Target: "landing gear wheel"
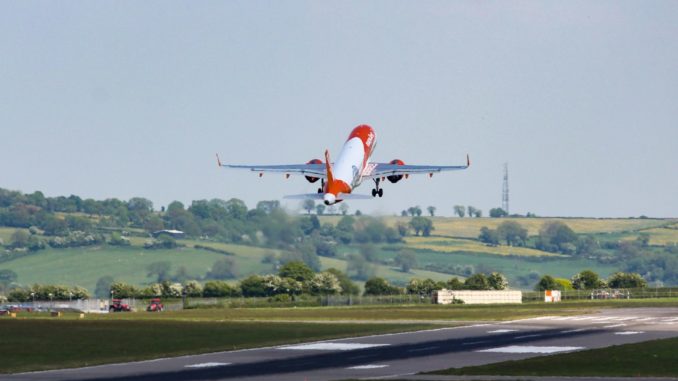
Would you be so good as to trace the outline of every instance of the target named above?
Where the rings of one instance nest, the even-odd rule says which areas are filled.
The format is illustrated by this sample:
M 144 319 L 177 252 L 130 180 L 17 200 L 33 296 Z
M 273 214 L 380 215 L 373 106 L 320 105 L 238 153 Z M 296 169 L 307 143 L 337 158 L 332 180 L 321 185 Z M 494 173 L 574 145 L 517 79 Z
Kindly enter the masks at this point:
M 377 193 L 377 190 L 376 189 L 372 189 L 372 196 L 375 197 L 376 197 Z
M 320 193 L 318 194 L 322 193 L 322 188 L 318 188 L 317 193 Z
M 383 189 L 380 188 L 377 193 L 380 198 L 383 196 Z

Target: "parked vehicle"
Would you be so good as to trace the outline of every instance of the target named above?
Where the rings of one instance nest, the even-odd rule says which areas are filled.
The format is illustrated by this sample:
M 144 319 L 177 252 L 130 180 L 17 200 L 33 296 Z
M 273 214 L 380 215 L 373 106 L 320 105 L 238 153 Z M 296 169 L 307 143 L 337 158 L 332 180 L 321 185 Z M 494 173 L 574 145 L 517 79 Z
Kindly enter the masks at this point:
M 164 306 L 161 302 L 160 298 L 155 298 L 151 299 L 150 304 L 148 305 L 146 310 L 149 312 L 161 312 L 164 310 Z
M 127 304 L 123 304 L 121 299 L 114 299 L 113 298 L 112 303 L 109 307 L 109 312 L 129 312 L 131 311 L 131 307 Z

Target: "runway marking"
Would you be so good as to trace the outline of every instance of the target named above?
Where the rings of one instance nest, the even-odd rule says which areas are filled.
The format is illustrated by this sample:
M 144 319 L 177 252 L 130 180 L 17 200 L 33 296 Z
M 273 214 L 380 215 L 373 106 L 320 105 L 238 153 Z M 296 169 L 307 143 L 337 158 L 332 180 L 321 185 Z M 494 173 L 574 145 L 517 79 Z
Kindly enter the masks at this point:
M 656 317 L 648 317 L 644 318 L 637 319 L 634 321 L 641 322 L 657 319 L 656 318 Z
M 425 351 L 427 350 L 439 348 L 439 346 L 430 346 L 428 347 L 420 348 L 408 350 L 407 352 L 414 352 Z
M 662 319 L 663 322 L 672 322 L 678 320 L 678 317 L 672 317 L 674 318 Z
M 631 317 L 620 317 L 613 320 L 617 321 L 623 321 L 637 319 L 638 317 L 633 316 Z
M 490 341 L 488 340 L 481 340 L 483 341 L 478 341 L 463 343 L 460 345 L 471 345 L 485 343 Z
M 531 334 L 529 335 L 524 335 L 515 337 L 514 339 L 520 339 L 534 337 L 539 337 L 543 335 L 541 334 Z
M 615 332 L 615 335 L 632 335 L 645 333 L 642 331 L 623 331 L 621 332 Z
M 516 332 L 519 330 L 513 329 L 496 329 L 498 330 L 487 331 L 487 333 L 503 333 Z
M 626 324 L 622 323 L 618 324 L 617 324 L 605 326 L 602 328 L 613 328 L 626 326 Z
M 550 320 L 559 321 L 563 321 L 572 320 L 576 318 L 576 316 L 566 316 L 562 317 L 557 317 Z
M 211 362 L 206 362 L 208 363 L 203 363 L 188 365 L 184 366 L 187 368 L 203 368 L 216 367 L 230 365 L 231 363 Z
M 278 347 L 278 349 L 287 350 L 326 350 L 330 351 L 337 350 L 341 351 L 350 350 L 362 349 L 367 348 L 384 346 L 388 346 L 390 344 L 374 344 L 352 343 L 340 343 L 322 342 L 317 343 L 313 343 L 288 346 Z
M 573 321 L 581 321 L 594 319 L 597 317 L 595 316 L 586 316 L 582 317 L 574 318 Z
M 592 321 L 597 322 L 607 322 L 609 320 L 614 319 L 614 317 L 603 317 L 601 318 L 597 318 L 592 320 Z
M 345 369 L 353 369 L 357 370 L 368 369 L 375 369 L 388 367 L 390 365 L 380 364 L 367 364 L 369 365 L 364 365 L 349 367 Z
M 588 328 L 578 328 L 580 329 L 565 330 L 560 332 L 563 333 L 571 333 L 580 332 L 588 330 Z
M 506 353 L 546 353 L 544 354 L 553 353 L 571 351 L 579 350 L 585 347 L 563 346 L 507 346 L 505 347 L 501 347 L 482 350 L 476 351 L 479 352 Z

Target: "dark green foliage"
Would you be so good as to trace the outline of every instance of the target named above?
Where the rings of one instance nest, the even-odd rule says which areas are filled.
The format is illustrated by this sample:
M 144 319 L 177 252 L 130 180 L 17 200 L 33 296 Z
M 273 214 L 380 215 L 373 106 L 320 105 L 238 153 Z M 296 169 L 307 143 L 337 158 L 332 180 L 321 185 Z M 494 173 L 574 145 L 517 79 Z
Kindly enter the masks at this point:
M 520 224 L 514 221 L 503 221 L 497 228 L 497 234 L 499 238 L 505 241 L 507 245 L 512 246 L 524 246 L 527 239 L 527 229 L 523 228 Z
M 361 289 L 354 283 L 350 279 L 347 275 L 339 270 L 334 268 L 331 268 L 325 271 L 332 274 L 338 279 L 342 289 L 341 294 L 344 295 L 358 295 Z
M 207 281 L 203 288 L 203 297 L 229 297 L 240 296 L 240 292 L 238 288 L 234 288 L 227 283 L 223 281 Z
M 293 261 L 283 265 L 280 269 L 278 275 L 283 278 L 290 278 L 300 282 L 307 282 L 314 278 L 315 272 L 308 266 L 304 263 L 299 261 Z
M 409 224 L 411 228 L 415 231 L 415 235 L 420 235 L 420 232 L 424 236 L 429 236 L 432 230 L 434 230 L 433 224 L 431 220 L 427 218 L 418 216 L 412 218 Z
M 572 285 L 574 289 L 581 290 L 594 289 L 604 287 L 606 286 L 605 282 L 601 280 L 598 274 L 590 270 L 585 270 L 577 274 L 572 277 Z
M 457 277 L 449 279 L 446 283 L 445 288 L 449 289 L 450 290 L 460 290 L 464 288 L 464 283 L 459 280 Z
M 265 279 L 262 277 L 257 275 L 253 275 L 249 277 L 244 279 L 240 282 L 240 286 L 241 290 L 243 296 L 248 297 L 262 297 L 268 295 Z
M 491 245 L 498 245 L 499 243 L 499 236 L 496 230 L 490 229 L 487 227 L 483 226 L 480 230 L 480 234 L 478 238 L 481 242 Z
M 464 283 L 465 289 L 474 290 L 490 290 L 491 288 L 490 284 L 487 277 L 481 273 L 477 273 L 467 278 Z
M 537 244 L 537 248 L 543 250 L 553 252 L 559 252 L 567 254 L 572 254 L 577 250 L 575 245 L 578 239 L 574 231 L 561 221 L 552 221 L 550 222 L 546 222 L 540 230 Z
M 395 264 L 400 268 L 402 272 L 408 272 L 417 265 L 417 261 L 416 256 L 414 252 L 410 250 L 401 250 L 395 258 Z
M 207 278 L 212 279 L 231 279 L 236 278 L 238 274 L 237 267 L 235 261 L 231 258 L 224 258 L 218 260 L 214 262 L 210 271 L 206 275 Z
M 558 290 L 562 290 L 562 287 L 552 276 L 548 275 L 543 275 L 538 282 L 535 287 L 535 291 Z
M 508 213 L 501 208 L 491 208 L 489 212 L 489 216 L 493 218 L 498 218 L 507 217 L 508 215 Z
M 114 282 L 113 277 L 109 276 L 102 276 L 97 281 L 96 286 L 94 294 L 96 298 L 104 299 L 110 297 L 111 286 Z
M 360 254 L 350 254 L 347 259 L 347 267 L 346 272 L 351 279 L 362 280 L 366 280 L 374 275 L 375 271 L 375 267 L 369 262 Z
M 398 287 L 390 285 L 385 279 L 377 277 L 368 280 L 365 284 L 365 288 L 364 295 L 395 295 L 402 294 L 403 290 Z
M 634 273 L 628 273 L 618 272 L 611 275 L 608 279 L 608 287 L 613 288 L 643 288 L 647 287 L 647 283 L 640 274 Z

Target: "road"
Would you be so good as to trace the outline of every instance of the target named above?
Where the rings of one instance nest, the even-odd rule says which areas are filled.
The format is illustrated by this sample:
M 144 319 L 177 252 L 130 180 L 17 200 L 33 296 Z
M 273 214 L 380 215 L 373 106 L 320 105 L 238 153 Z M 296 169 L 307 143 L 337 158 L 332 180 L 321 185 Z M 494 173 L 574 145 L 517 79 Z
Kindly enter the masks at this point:
M 170 381 L 217 380 L 280 381 L 286 380 L 319 381 L 348 379 L 405 377 L 419 372 L 527 358 L 544 354 L 566 352 L 678 336 L 678 308 L 638 308 L 634 309 L 610 309 L 595 314 L 563 317 L 544 317 L 496 323 L 487 323 L 422 331 L 333 340 L 293 345 L 234 351 L 74 369 L 0 376 L 4 380 L 28 381 L 39 380 L 165 380 Z

